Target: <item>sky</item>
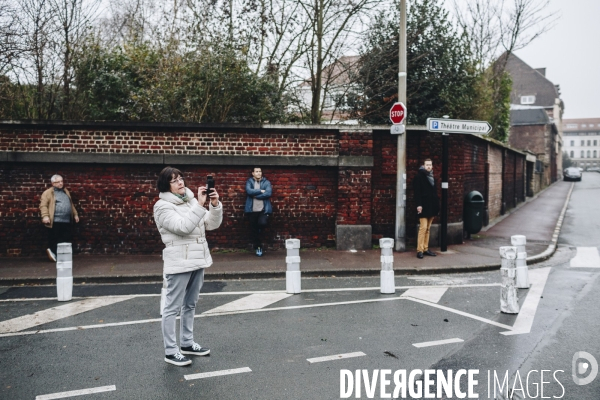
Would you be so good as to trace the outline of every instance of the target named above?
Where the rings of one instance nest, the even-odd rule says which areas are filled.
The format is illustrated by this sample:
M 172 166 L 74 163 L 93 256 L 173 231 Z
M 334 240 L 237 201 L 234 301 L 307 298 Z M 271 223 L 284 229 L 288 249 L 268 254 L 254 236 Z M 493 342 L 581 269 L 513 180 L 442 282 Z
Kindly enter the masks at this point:
M 533 68 L 546 68 L 546 77 L 555 84 L 560 84 L 561 96 L 565 104 L 565 110 L 563 118 L 583 118 L 600 117 L 600 46 L 598 42 L 600 38 L 600 0 L 551 0 L 551 8 L 559 11 L 560 15 L 555 27 L 515 54 Z

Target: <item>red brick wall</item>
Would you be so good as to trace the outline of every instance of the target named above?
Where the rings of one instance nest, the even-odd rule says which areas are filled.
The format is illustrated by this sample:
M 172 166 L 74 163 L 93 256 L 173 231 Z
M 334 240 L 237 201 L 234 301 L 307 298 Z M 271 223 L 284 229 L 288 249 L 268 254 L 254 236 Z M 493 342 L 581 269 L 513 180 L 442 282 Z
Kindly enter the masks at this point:
M 267 133 L 259 131 L 239 132 L 199 132 L 195 131 L 183 132 L 122 131 L 44 130 L 20 129 L 16 130 L 0 129 L 0 151 L 57 152 L 84 153 L 151 154 L 224 155 L 258 155 L 330 156 L 338 154 L 340 145 L 344 155 L 362 155 L 366 151 L 362 148 L 369 145 L 369 140 L 364 133 L 344 133 L 338 142 L 338 132 L 326 133 L 311 133 L 309 129 L 296 134 L 280 133 Z
M 34 128 L 0 129 L 0 151 L 36 152 L 161 154 L 306 156 L 346 156 L 373 157 L 373 167 L 303 166 L 262 166 L 266 177 L 272 182 L 274 214 L 266 233 L 266 241 L 273 247 L 280 247 L 288 237 L 300 238 L 304 248 L 335 244 L 335 224 L 372 225 L 374 239 L 394 236 L 396 201 L 396 181 L 397 137 L 381 130 L 348 131 L 331 129 L 233 129 L 224 128 L 199 131 L 164 129 L 157 125 L 154 129 L 111 131 L 90 128 L 86 131 L 81 128 Z M 31 163 L 0 161 L 0 255 L 43 255 L 47 232 L 40 222 L 38 205 L 41 193 L 50 186 L 49 179 L 55 173 L 63 175 L 67 186 L 73 193 L 82 220 L 75 230 L 75 251 L 96 254 L 138 254 L 159 253 L 162 247 L 152 216 L 152 207 L 157 198 L 155 182 L 163 164 L 111 164 L 40 162 Z M 471 135 L 450 135 L 449 223 L 462 221 L 464 194 L 471 190 L 485 191 L 485 167 L 489 160 L 488 194 L 491 219 L 498 213 L 502 174 L 501 147 Z M 244 185 L 253 165 L 174 165 L 184 171 L 187 185 L 193 189 L 204 183 L 206 174 L 214 175 L 221 195 L 225 213 L 222 228 L 208 234 L 210 246 L 224 248 L 246 248 L 249 244 L 249 228 L 243 213 L 245 200 Z M 412 238 L 417 221 L 412 193 L 412 181 L 424 158 L 432 158 L 438 186 L 441 179 L 441 135 L 412 130 L 407 133 L 407 236 Z M 513 182 L 513 176 L 505 170 L 504 179 Z M 520 160 L 521 155 L 508 151 Z
M 75 228 L 75 251 L 96 254 L 113 254 L 117 253 L 140 254 L 158 253 L 161 249 L 161 242 L 152 216 L 154 203 L 159 199 L 155 185 L 161 166 L 120 165 L 42 164 L 29 165 L 19 164 L 9 166 L 2 164 L 0 184 L 3 188 L 0 197 L 2 208 L 0 212 L 0 254 L 7 255 L 10 249 L 20 249 L 22 255 L 43 254 L 47 232 L 40 222 L 39 203 L 42 192 L 50 187 L 49 178 L 56 173 L 61 174 L 72 194 L 81 219 Z M 264 167 L 263 171 L 275 188 L 272 200 L 274 214 L 265 233 L 269 243 L 277 247 L 287 238 L 299 238 L 305 247 L 326 245 L 333 242 L 336 222 L 337 172 L 334 168 L 305 167 L 301 169 L 288 167 L 280 168 Z M 250 167 L 226 167 L 178 166 L 186 178 L 186 185 L 197 194 L 197 187 L 204 184 L 207 174 L 214 175 L 224 208 L 224 219 L 221 228 L 207 234 L 211 247 L 232 248 L 245 248 L 249 243 L 249 227 L 244 217 L 245 194 L 244 187 L 246 179 L 250 176 Z

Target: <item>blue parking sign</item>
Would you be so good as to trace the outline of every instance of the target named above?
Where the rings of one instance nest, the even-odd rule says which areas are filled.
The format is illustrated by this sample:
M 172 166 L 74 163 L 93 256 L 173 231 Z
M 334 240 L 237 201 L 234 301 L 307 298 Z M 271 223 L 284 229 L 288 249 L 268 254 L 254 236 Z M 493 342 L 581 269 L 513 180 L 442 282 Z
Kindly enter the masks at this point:
M 438 121 L 433 121 L 432 124 L 432 129 L 439 129 L 439 125 Z

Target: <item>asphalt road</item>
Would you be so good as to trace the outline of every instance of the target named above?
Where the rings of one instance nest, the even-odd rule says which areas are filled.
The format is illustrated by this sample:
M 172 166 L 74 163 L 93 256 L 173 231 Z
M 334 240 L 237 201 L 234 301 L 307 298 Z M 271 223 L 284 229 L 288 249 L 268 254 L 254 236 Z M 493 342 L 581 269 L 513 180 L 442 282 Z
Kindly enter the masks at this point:
M 164 362 L 160 330 L 159 301 L 160 286 L 155 284 L 119 285 L 81 285 L 74 287 L 74 299 L 66 304 L 54 301 L 55 287 L 0 288 L 0 399 L 33 399 L 37 396 L 96 388 L 111 391 L 79 395 L 83 399 L 336 399 L 349 392 L 347 372 L 359 383 L 360 396 L 354 384 L 349 398 L 384 398 L 402 385 L 394 383 L 394 372 L 399 379 L 418 370 L 434 369 L 459 380 L 458 391 L 468 392 L 467 378 L 456 373 L 460 370 L 470 370 L 474 380 L 473 391 L 480 398 L 559 398 L 575 400 L 600 399 L 600 377 L 585 385 L 576 384 L 572 375 L 573 355 L 583 351 L 600 361 L 600 281 L 594 255 L 600 245 L 600 174 L 586 173 L 574 189 L 555 256 L 531 268 L 532 289 L 519 291 L 520 315 L 510 315 L 499 313 L 500 275 L 498 271 L 480 273 L 396 278 L 396 295 L 380 295 L 378 278 L 315 278 L 302 280 L 303 294 L 286 296 L 284 280 L 206 282 L 199 302 L 195 326 L 197 342 L 212 349 L 210 357 L 196 357 L 191 367 L 176 367 Z M 594 365 L 589 359 L 575 359 L 578 380 L 589 377 Z M 507 380 L 503 390 L 493 388 L 494 376 Z M 228 371 L 228 375 L 201 377 L 196 374 Z M 403 397 L 400 389 L 399 398 L 426 398 L 409 392 Z M 388 387 L 380 378 L 385 369 L 391 372 L 383 377 L 391 381 Z M 416 388 L 427 382 L 417 376 Z M 426 343 L 444 340 L 450 341 L 443 344 Z M 518 389 L 506 396 L 507 388 Z M 334 355 L 329 361 L 318 358 Z M 373 383 L 373 397 L 368 391 Z

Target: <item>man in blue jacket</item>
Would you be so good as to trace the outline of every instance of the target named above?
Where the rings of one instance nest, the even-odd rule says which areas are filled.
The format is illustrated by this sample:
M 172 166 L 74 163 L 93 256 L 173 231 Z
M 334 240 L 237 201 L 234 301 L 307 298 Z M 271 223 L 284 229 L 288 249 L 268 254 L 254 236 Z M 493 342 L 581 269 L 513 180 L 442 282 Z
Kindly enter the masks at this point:
M 245 212 L 250 221 L 252 238 L 253 245 L 257 256 L 261 257 L 264 251 L 260 236 L 262 231 L 267 226 L 269 217 L 272 213 L 272 208 L 270 200 L 272 193 L 272 187 L 270 182 L 262 174 L 262 169 L 259 167 L 253 167 L 252 176 L 247 180 L 245 188 L 247 195 L 245 208 Z

